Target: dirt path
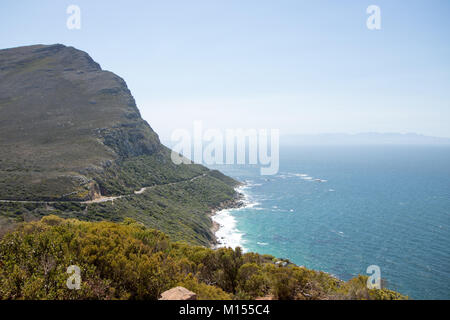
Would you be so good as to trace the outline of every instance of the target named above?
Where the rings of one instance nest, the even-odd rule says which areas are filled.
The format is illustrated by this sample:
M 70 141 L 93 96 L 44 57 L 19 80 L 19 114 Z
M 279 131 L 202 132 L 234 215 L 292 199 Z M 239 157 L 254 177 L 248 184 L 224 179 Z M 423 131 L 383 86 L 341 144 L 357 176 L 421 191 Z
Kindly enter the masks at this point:
M 83 201 L 44 201 L 10 200 L 0 200 L 0 203 L 22 203 L 43 204 L 52 204 L 68 202 L 75 202 L 83 204 L 87 204 L 100 203 L 112 201 L 123 198 L 129 196 L 138 195 L 143 194 L 146 190 L 151 189 L 162 186 L 168 186 L 177 184 L 185 182 L 191 182 L 199 178 L 207 176 L 205 172 L 204 174 L 199 175 L 192 178 L 180 181 L 163 184 L 160 184 L 147 187 L 144 187 L 139 190 L 135 191 L 131 194 L 116 196 L 102 196 L 98 198 L 93 200 Z

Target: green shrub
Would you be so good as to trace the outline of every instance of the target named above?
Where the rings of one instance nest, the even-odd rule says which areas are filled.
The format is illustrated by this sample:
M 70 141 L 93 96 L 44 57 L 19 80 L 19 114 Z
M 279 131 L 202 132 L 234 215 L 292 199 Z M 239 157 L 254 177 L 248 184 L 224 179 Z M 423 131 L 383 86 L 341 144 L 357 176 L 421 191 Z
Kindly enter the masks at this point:
M 199 299 L 253 299 L 267 294 L 279 299 L 401 299 L 406 297 L 389 290 L 368 290 L 365 285 L 367 277 L 358 277 L 347 282 L 341 281 L 325 273 L 291 265 L 285 267 L 275 264 L 267 257 L 252 253 L 243 254 L 241 249 L 222 248 L 217 250 L 172 241 L 162 232 L 148 228 L 132 219 L 125 219 L 122 223 L 104 222 L 88 222 L 51 216 L 46 216 L 39 221 L 23 223 L 18 230 L 6 234 L 0 241 L 0 299 L 158 299 L 162 292 L 178 285 L 183 286 L 197 294 Z M 68 277 L 67 268 L 73 264 L 81 268 L 81 290 L 69 290 L 66 285 Z

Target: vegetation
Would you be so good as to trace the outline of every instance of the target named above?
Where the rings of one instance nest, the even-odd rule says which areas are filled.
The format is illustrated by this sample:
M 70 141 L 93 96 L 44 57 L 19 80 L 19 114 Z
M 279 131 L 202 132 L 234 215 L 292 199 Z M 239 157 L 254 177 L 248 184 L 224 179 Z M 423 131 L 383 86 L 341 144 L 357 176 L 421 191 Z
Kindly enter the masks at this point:
M 0 217 L 5 218 L 0 223 L 3 228 L 9 228 L 11 224 L 39 219 L 44 216 L 51 214 L 66 218 L 75 218 L 87 221 L 94 221 L 107 220 L 119 222 L 125 218 L 130 217 L 150 227 L 158 229 L 166 233 L 174 240 L 183 240 L 190 243 L 208 246 L 215 240 L 211 228 L 211 221 L 207 213 L 235 196 L 235 190 L 214 177 L 206 175 L 191 181 L 189 180 L 171 184 L 159 185 L 149 189 L 140 195 L 133 195 L 107 202 L 90 204 L 75 202 L 33 203 L 0 203 Z
M 290 264 L 280 264 L 274 257 L 252 253 L 242 253 L 241 249 L 224 248 L 215 250 L 179 242 L 173 242 L 162 232 L 147 228 L 132 219 L 126 219 L 123 223 L 104 222 L 87 222 L 74 219 L 64 219 L 54 216 L 46 216 L 39 221 L 22 224 L 18 230 L 7 234 L 0 240 L 0 299 L 158 299 L 161 293 L 179 284 L 196 293 L 200 299 L 251 299 L 270 295 L 277 299 L 403 299 L 407 297 L 386 289 L 379 290 L 366 288 L 366 277 L 360 276 L 347 282 L 341 281 L 323 272 L 318 272 Z M 65 285 L 69 277 L 67 267 L 77 265 L 81 271 L 81 286 L 79 290 L 71 290 Z

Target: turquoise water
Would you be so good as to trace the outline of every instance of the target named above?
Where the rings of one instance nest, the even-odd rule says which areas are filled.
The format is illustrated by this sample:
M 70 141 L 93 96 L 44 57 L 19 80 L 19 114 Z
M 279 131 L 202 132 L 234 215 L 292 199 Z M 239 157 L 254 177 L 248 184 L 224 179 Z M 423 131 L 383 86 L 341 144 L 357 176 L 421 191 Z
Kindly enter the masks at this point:
M 223 166 L 217 167 L 225 173 L 247 183 L 244 191 L 252 206 L 242 209 L 229 211 L 227 218 L 222 220 L 224 226 L 221 236 L 237 242 L 247 250 L 270 254 L 289 259 L 299 265 L 328 272 L 346 280 L 358 274 L 365 274 L 368 265 L 378 265 L 381 269 L 381 277 L 387 281 L 387 287 L 417 299 L 450 299 L 450 147 L 375 146 L 361 147 L 323 147 L 280 148 L 280 172 L 273 176 L 260 176 L 258 168 L 247 166 Z

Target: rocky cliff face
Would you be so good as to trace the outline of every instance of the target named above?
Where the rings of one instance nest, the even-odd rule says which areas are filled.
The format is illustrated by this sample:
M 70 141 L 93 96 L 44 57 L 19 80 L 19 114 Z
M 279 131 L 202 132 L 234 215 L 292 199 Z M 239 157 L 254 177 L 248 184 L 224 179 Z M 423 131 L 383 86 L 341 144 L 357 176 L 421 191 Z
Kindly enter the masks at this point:
M 82 192 L 92 184 L 88 183 L 80 186 L 77 180 L 71 178 L 76 173 L 85 172 L 86 169 L 101 170 L 105 164 L 132 156 L 150 155 L 158 151 L 161 146 L 157 135 L 141 117 L 135 102 L 124 80 L 111 72 L 105 71 L 86 53 L 71 47 L 57 44 L 48 46 L 40 45 L 0 50 L 0 166 L 2 189 L 0 198 L 20 199 L 24 196 L 33 195 L 37 198 L 52 199 L 60 198 L 64 195 L 89 195 L 93 192 Z M 61 193 L 53 188 L 54 183 L 62 186 Z M 19 190 L 13 187 L 15 181 L 21 181 Z

